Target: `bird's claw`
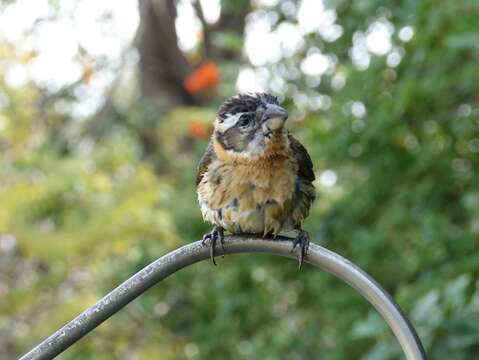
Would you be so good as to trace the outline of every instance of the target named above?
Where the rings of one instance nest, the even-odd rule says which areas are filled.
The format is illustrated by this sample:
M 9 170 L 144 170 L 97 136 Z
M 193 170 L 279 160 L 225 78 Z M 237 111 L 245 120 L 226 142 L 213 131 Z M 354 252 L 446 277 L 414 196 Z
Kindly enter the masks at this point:
M 217 265 L 215 259 L 215 247 L 218 240 L 219 240 L 223 251 L 224 253 L 224 229 L 221 227 L 216 226 L 212 231 L 204 235 L 202 241 L 202 245 L 204 246 L 209 245 L 210 247 L 210 256 L 214 265 L 216 266 Z
M 305 231 L 301 229 L 298 229 L 299 232 L 297 237 L 296 238 L 293 243 L 293 251 L 299 244 L 300 250 L 298 260 L 299 265 L 298 266 L 298 270 L 301 270 L 303 262 L 305 257 L 308 252 L 310 241 L 309 234 Z

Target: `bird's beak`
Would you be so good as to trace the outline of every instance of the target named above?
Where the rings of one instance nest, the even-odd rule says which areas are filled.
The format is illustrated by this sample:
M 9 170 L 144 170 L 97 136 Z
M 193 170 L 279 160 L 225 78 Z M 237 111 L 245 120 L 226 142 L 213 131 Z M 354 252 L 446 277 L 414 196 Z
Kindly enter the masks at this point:
M 283 127 L 288 115 L 287 111 L 283 108 L 277 105 L 268 104 L 262 118 L 262 127 L 264 133 L 269 133 L 279 130 Z

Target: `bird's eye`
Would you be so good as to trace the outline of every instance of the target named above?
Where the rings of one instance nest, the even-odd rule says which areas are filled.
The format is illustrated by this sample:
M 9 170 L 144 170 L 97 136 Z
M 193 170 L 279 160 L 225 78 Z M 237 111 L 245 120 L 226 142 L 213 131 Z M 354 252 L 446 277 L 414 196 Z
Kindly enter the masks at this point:
M 248 126 L 250 122 L 250 116 L 245 114 L 243 114 L 239 119 L 238 124 L 239 126 L 244 127 Z

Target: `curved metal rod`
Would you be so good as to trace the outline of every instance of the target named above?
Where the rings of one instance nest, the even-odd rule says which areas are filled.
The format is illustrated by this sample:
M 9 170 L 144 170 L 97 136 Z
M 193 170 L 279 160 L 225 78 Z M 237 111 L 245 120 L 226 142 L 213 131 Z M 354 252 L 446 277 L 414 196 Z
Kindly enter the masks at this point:
M 209 248 L 202 245 L 201 240 L 184 246 L 161 257 L 134 275 L 74 319 L 20 358 L 20 360 L 35 359 L 51 359 L 55 357 L 152 286 L 178 270 L 192 264 L 209 258 Z M 337 254 L 312 242 L 308 254 L 305 258 L 305 262 L 312 264 L 329 272 L 343 280 L 355 289 L 375 307 L 389 325 L 400 344 L 407 360 L 422 360 L 427 358 L 421 343 L 414 329 L 386 291 L 374 280 L 367 274 L 355 265 Z M 275 240 L 247 235 L 241 236 L 226 236 L 225 241 L 225 254 L 252 252 L 270 253 L 292 258 L 297 258 L 297 249 L 292 253 L 292 242 L 290 238 L 279 237 Z M 218 245 L 216 252 L 220 255 L 224 253 Z

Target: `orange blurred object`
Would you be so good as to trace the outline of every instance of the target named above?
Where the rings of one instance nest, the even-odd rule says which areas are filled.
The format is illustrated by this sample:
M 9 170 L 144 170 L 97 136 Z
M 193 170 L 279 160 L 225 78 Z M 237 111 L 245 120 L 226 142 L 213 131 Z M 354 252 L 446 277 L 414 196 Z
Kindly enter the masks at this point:
M 190 76 L 185 79 L 183 85 L 187 92 L 192 95 L 196 95 L 201 93 L 207 90 L 214 88 L 218 85 L 220 78 L 220 74 L 218 66 L 212 61 L 206 61 L 198 67 Z
M 83 67 L 82 81 L 87 85 L 89 85 L 90 84 L 95 71 L 92 65 L 88 64 L 84 64 Z
M 188 134 L 192 137 L 198 139 L 208 139 L 210 136 L 210 130 L 208 126 L 203 122 L 196 120 L 191 120 L 188 125 Z

